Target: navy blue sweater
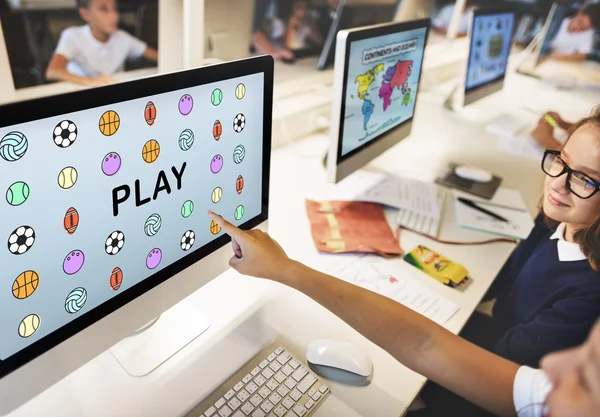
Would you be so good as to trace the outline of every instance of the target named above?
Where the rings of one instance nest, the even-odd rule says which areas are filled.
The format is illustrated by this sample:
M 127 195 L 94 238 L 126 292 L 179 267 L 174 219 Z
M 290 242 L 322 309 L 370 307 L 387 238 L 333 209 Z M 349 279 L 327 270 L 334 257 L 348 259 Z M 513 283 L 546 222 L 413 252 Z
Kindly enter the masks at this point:
M 498 354 L 519 364 L 538 367 L 541 357 L 548 353 L 575 346 L 584 342 L 595 321 L 600 317 L 600 274 L 592 269 L 587 260 L 563 262 L 558 259 L 557 240 L 551 240 L 552 232 L 546 225 L 541 216 L 537 217 L 534 228 L 528 238 L 517 247 L 501 270 L 488 295 L 497 297 L 493 312 L 493 333 L 496 341 L 493 350 Z

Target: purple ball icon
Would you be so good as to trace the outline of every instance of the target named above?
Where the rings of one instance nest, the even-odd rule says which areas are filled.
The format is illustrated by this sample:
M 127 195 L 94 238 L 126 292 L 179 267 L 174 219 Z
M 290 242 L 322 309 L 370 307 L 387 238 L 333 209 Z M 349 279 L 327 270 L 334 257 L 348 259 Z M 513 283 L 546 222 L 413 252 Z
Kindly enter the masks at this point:
M 193 105 L 193 101 L 192 96 L 188 94 L 184 94 L 179 101 L 179 110 L 182 115 L 187 115 L 192 111 Z
M 155 269 L 160 263 L 162 259 L 162 253 L 161 249 L 157 248 L 152 249 L 148 255 L 147 254 L 146 264 L 149 269 Z
M 121 166 L 121 159 L 120 155 L 114 152 L 111 152 L 105 156 L 103 160 L 101 165 L 103 173 L 108 176 L 115 175 L 119 170 Z
M 63 263 L 63 269 L 66 274 L 72 275 L 78 272 L 83 266 L 85 261 L 85 257 L 83 252 L 79 250 L 72 250 L 66 257 Z
M 223 165 L 223 159 L 221 155 L 217 153 L 212 159 L 210 164 L 210 168 L 213 173 L 216 174 L 222 169 Z

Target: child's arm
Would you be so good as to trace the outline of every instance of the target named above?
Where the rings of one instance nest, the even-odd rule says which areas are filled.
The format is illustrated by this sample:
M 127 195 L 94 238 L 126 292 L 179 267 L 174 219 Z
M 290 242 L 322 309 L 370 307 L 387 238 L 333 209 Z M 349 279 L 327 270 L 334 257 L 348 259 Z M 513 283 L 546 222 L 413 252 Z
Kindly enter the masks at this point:
M 577 62 L 584 61 L 587 57 L 588 53 L 577 53 L 569 54 L 553 53 L 551 56 L 554 60 L 570 62 Z
M 151 61 L 156 62 L 158 61 L 158 51 L 152 48 L 149 47 L 144 51 L 143 56 L 143 57 Z
M 63 81 L 87 85 L 101 85 L 110 83 L 114 81 L 112 77 L 104 75 L 96 77 L 83 77 L 75 75 L 67 71 L 68 58 L 60 54 L 55 54 L 51 60 L 46 71 L 46 78 L 49 80 Z

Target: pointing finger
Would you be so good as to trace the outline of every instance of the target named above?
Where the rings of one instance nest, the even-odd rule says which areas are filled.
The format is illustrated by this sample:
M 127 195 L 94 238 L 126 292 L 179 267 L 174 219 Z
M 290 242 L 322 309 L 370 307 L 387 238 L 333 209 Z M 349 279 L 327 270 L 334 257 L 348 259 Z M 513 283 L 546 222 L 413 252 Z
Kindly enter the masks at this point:
M 229 235 L 233 238 L 239 241 L 244 241 L 246 237 L 246 233 L 232 224 L 230 223 L 221 216 L 209 210 L 209 215 L 213 221 L 220 225 L 223 230 Z

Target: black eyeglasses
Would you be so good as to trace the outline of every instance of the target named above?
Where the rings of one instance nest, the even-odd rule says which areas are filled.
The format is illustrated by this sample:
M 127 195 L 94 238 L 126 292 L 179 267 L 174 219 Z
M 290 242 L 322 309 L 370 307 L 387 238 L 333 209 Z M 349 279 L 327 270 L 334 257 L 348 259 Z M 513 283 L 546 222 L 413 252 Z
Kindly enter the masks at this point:
M 560 155 L 560 151 L 546 150 L 542 162 L 541 167 L 544 173 L 552 177 L 559 177 L 566 173 L 567 173 L 567 189 L 578 197 L 584 199 L 588 199 L 600 191 L 600 182 L 579 171 L 573 170 L 563 161 Z

